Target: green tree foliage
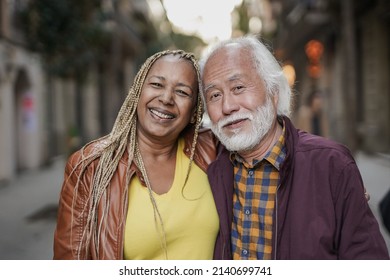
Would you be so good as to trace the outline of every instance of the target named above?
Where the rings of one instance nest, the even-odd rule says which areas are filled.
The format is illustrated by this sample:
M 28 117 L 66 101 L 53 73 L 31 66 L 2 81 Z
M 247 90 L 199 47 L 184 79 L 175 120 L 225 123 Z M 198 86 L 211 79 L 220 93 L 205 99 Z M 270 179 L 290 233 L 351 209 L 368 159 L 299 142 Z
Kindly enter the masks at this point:
M 206 45 L 203 40 L 196 36 L 192 35 L 187 35 L 179 33 L 172 33 L 171 37 L 176 46 L 180 49 L 181 49 L 193 52 L 198 58 L 201 54 L 197 51 L 201 48 L 205 47 Z
M 49 71 L 55 74 L 64 76 L 71 75 L 80 75 L 85 72 L 89 63 L 98 61 L 103 56 L 109 40 L 109 35 L 104 28 L 104 18 L 100 6 L 101 1 L 95 0 L 32 0 L 21 15 L 22 27 L 24 31 L 28 45 L 32 50 L 40 52 L 46 60 Z
M 248 34 L 249 32 L 249 22 L 248 9 L 247 5 L 245 1 L 242 1 L 241 5 L 236 8 L 236 10 L 239 16 L 239 19 L 237 28 L 242 31 L 243 34 Z

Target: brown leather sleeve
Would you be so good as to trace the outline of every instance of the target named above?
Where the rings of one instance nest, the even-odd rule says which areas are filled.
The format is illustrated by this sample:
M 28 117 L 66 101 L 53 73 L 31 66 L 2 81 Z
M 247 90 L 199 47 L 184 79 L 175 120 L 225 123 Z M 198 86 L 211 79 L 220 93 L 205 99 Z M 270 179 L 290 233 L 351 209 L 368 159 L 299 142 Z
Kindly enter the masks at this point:
M 85 203 L 85 182 L 80 180 L 76 193 L 75 188 L 78 178 L 79 173 L 78 170 L 73 170 L 79 160 L 80 156 L 80 152 L 77 152 L 71 156 L 68 161 L 65 168 L 64 179 L 60 195 L 57 222 L 54 238 L 54 259 L 72 259 L 85 258 L 81 256 L 77 256 L 77 249 L 80 243 L 85 223 L 85 217 L 83 210 Z

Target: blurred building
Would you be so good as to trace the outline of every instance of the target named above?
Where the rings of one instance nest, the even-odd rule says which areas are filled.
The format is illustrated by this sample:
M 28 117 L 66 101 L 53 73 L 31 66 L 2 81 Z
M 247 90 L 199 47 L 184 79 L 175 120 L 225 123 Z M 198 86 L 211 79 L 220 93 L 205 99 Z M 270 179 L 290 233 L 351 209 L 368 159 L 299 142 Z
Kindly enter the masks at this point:
M 45 130 L 43 121 L 45 109 L 44 84 L 44 76 L 42 72 L 39 56 L 29 53 L 23 46 L 23 40 L 13 16 L 20 7 L 20 1 L 14 1 L 14 2 L 2 0 L 0 3 L 0 179 L 11 179 L 17 168 L 33 168 L 38 166 L 44 161 L 44 146 L 47 145 L 45 134 Z
M 104 25 L 111 36 L 102 62 L 88 65 L 87 77 L 81 86 L 77 81 L 77 77 L 67 76 L 60 77 L 45 70 L 45 63 L 41 53 L 30 51 L 21 28 L 19 15 L 27 6 L 30 1 L 14 0 L 16 1 L 0 0 L 0 182 L 12 180 L 19 171 L 33 169 L 48 163 L 54 156 L 68 154 L 85 142 L 109 132 L 123 99 L 127 92 L 139 64 L 145 58 L 147 42 L 151 41 L 154 28 L 147 19 L 150 12 L 146 1 L 102 0 L 101 6 L 105 14 Z
M 269 4 L 272 12 L 270 17 L 277 22 L 273 44 L 277 57 L 285 64 L 293 68 L 295 77 L 294 91 L 295 95 L 294 112 L 301 106 L 308 95 L 314 90 L 320 90 L 325 98 L 325 110 L 330 130 L 330 137 L 346 144 L 354 151 L 359 149 L 371 152 L 390 153 L 390 2 L 386 0 L 270 0 Z
M 165 14 L 161 0 L 102 0 L 98 1 L 76 0 L 0 0 L 0 181 L 10 180 L 21 170 L 36 168 L 50 162 L 53 157 L 70 153 L 88 141 L 109 132 L 137 69 L 147 56 L 168 46 L 176 46 L 190 51 L 200 42 L 195 38 L 185 38 L 179 34 L 174 34 Z M 319 90 L 324 98 L 323 106 L 329 129 L 329 137 L 346 144 L 354 151 L 359 149 L 372 152 L 390 153 L 390 2 L 385 0 L 243 0 L 233 14 L 233 36 L 249 33 L 261 34 L 267 43 L 275 50 L 275 54 L 284 65 L 294 91 L 293 119 L 306 98 L 314 90 Z M 89 63 L 82 84 L 76 75 L 58 75 L 47 70 L 44 54 L 29 48 L 20 19 L 20 12 L 26 9 L 28 3 L 40 1 L 87 3 L 99 3 L 99 10 L 95 13 L 109 36 L 99 60 Z

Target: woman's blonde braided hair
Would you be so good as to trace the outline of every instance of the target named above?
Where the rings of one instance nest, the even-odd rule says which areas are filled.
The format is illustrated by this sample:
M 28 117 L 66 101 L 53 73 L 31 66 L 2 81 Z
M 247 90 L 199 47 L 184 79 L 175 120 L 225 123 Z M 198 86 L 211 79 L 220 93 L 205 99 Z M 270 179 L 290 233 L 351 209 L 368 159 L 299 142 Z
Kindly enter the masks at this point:
M 143 162 L 137 147 L 136 133 L 137 125 L 137 107 L 143 84 L 148 73 L 154 62 L 163 56 L 168 55 L 178 55 L 182 58 L 188 60 L 193 66 L 196 72 L 198 81 L 198 89 L 196 115 L 196 119 L 194 127 L 194 135 L 191 148 L 190 161 L 188 168 L 184 185 L 187 182 L 193 160 L 199 130 L 202 121 L 203 109 L 201 98 L 201 84 L 199 67 L 197 61 L 192 53 L 187 53 L 181 50 L 167 50 L 155 54 L 147 59 L 135 77 L 133 84 L 119 112 L 111 132 L 107 135 L 99 139 L 94 140 L 88 143 L 80 150 L 81 158 L 77 165 L 73 168 L 72 173 L 78 170 L 77 180 L 74 192 L 72 210 L 72 224 L 73 222 L 73 210 L 77 199 L 77 195 L 81 180 L 89 165 L 94 161 L 98 159 L 98 163 L 95 170 L 91 184 L 90 193 L 81 214 L 88 210 L 86 225 L 82 233 L 81 242 L 76 250 L 76 254 L 78 259 L 83 256 L 88 257 L 91 253 L 91 244 L 94 245 L 92 249 L 97 258 L 104 257 L 99 255 L 99 242 L 105 238 L 105 223 L 110 205 L 109 193 L 106 191 L 114 174 L 116 172 L 119 162 L 127 150 L 128 153 L 128 162 L 126 176 L 126 185 L 124 195 L 128 195 L 127 188 L 130 182 L 130 168 L 133 162 L 139 167 L 148 188 L 155 215 L 156 226 L 160 228 L 159 232 L 162 237 L 162 246 L 167 256 L 164 231 L 161 217 L 154 200 L 150 185 Z M 89 145 L 98 141 L 100 145 L 86 153 L 85 150 Z M 101 216 L 98 215 L 99 207 L 103 210 Z M 126 218 L 126 213 L 123 213 L 122 217 Z M 156 222 L 158 217 L 159 223 Z

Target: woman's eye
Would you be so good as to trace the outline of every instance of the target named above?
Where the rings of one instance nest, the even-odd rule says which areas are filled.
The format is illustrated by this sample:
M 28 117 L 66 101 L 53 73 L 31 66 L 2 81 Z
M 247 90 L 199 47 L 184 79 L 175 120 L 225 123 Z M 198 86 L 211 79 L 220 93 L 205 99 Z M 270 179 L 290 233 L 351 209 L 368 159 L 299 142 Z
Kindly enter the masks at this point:
M 176 92 L 178 95 L 186 97 L 190 97 L 190 94 L 183 90 L 178 89 L 177 91 L 176 89 Z
M 162 84 L 157 82 L 151 82 L 153 83 L 149 83 L 154 87 L 155 87 L 159 88 L 162 87 Z

